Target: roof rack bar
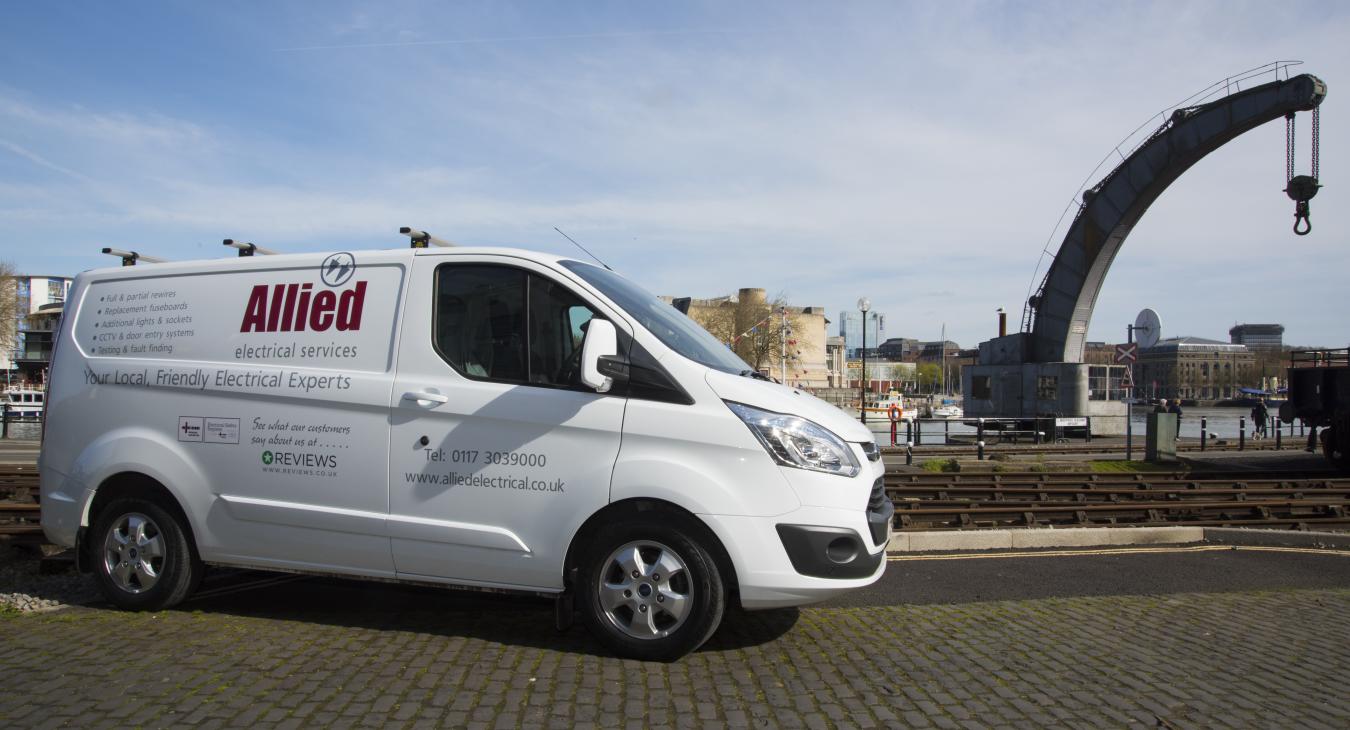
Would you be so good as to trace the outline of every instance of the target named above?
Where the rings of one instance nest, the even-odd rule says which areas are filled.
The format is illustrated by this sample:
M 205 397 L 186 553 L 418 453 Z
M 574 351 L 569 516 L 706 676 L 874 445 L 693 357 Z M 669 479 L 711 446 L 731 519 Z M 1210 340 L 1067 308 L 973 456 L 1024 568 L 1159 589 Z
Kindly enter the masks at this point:
M 400 227 L 399 232 L 410 237 L 412 248 L 427 248 L 431 245 L 442 247 L 454 247 L 458 245 L 453 242 L 447 241 L 436 237 L 425 231 L 409 228 L 411 227 Z
M 260 247 L 253 243 L 245 242 L 237 242 L 232 239 L 223 239 L 223 245 L 238 249 L 240 257 L 248 257 L 256 254 L 267 255 L 276 255 L 280 252 Z
M 134 251 L 124 251 L 107 247 L 101 249 L 101 253 L 114 256 L 121 258 L 122 262 L 122 266 L 134 266 L 137 262 L 156 263 L 163 263 L 167 261 L 166 259 L 142 254 Z

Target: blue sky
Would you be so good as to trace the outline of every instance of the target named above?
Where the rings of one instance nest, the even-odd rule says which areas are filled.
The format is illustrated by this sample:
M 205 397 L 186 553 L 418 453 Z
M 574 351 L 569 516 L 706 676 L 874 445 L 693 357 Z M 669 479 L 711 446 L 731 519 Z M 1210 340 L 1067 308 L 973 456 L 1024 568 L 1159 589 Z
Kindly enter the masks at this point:
M 1158 310 L 1165 334 L 1224 338 L 1234 322 L 1281 322 L 1289 344 L 1350 345 L 1350 245 L 1350 157 L 1343 142 L 1350 86 L 1350 5 L 1339 3 L 675 3 L 271 2 L 118 4 L 70 2 L 0 4 L 0 256 L 27 273 L 68 274 L 108 264 L 99 247 L 129 248 L 176 259 L 222 256 L 221 238 L 248 240 L 290 252 L 399 246 L 398 226 L 413 225 L 463 243 L 574 251 L 554 225 L 655 293 L 712 297 L 752 285 L 837 313 L 865 295 L 888 316 L 888 335 L 937 339 L 941 325 L 965 347 L 994 335 L 996 307 L 1019 314 L 1057 218 L 1096 163 L 1141 122 L 1220 78 L 1276 59 L 1300 59 L 1331 88 L 1323 109 L 1322 178 L 1326 186 L 1312 202 L 1312 236 L 1292 236 L 1293 204 L 1284 196 L 1284 125 L 1271 123 L 1220 149 L 1179 179 L 1144 217 L 1119 254 L 1097 303 L 1089 339 L 1119 341 L 1140 307 Z M 1308 114 L 1300 117 L 1299 173 L 1308 171 Z

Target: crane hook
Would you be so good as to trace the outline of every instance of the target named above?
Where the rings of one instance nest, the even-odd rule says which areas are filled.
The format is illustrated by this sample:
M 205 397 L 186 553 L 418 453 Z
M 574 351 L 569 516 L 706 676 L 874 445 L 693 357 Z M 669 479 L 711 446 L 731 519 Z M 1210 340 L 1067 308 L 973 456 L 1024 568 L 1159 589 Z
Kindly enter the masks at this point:
M 1309 207 L 1307 201 L 1298 201 L 1296 205 L 1295 221 L 1293 231 L 1296 235 L 1303 236 L 1308 234 L 1311 230 Z
M 1307 235 L 1311 231 L 1310 219 L 1310 210 L 1308 201 L 1315 196 L 1321 186 L 1315 177 L 1304 175 L 1300 175 L 1291 178 L 1284 191 L 1288 197 L 1296 202 L 1295 222 L 1293 230 L 1299 236 Z

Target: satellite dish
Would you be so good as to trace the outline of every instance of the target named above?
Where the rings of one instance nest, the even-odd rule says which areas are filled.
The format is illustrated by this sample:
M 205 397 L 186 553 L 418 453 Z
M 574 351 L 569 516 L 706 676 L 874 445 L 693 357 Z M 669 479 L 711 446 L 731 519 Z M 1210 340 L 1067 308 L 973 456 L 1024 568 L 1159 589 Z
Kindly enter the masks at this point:
M 1160 320 L 1158 314 L 1150 308 L 1145 308 L 1139 312 L 1134 323 L 1134 339 L 1141 349 L 1149 349 L 1156 345 L 1160 338 Z

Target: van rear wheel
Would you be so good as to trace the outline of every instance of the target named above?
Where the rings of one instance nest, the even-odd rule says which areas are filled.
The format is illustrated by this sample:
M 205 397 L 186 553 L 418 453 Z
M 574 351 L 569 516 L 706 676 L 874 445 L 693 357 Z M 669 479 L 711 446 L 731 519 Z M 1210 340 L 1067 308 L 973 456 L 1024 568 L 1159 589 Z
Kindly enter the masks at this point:
M 594 635 L 620 656 L 644 660 L 672 661 L 698 648 L 716 631 L 725 609 L 725 590 L 715 561 L 694 535 L 676 525 L 645 522 L 607 527 L 594 540 L 584 558 L 578 597 L 583 618 Z
M 102 510 L 94 524 L 92 549 L 94 573 L 104 598 L 119 608 L 130 610 L 158 610 L 176 605 L 189 595 L 203 569 L 187 538 L 185 530 L 178 517 L 154 502 L 138 498 L 121 498 L 113 501 Z

